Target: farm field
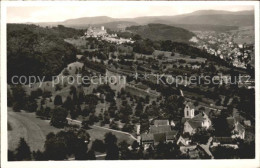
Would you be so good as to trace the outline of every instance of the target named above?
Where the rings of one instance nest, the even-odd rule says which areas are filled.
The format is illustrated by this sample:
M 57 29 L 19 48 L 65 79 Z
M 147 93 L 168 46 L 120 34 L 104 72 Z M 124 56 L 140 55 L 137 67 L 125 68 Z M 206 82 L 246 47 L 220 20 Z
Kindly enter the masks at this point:
M 8 108 L 8 122 L 11 128 L 8 132 L 8 149 L 12 150 L 16 149 L 18 144 L 21 137 L 25 138 L 26 142 L 28 142 L 29 146 L 31 147 L 31 151 L 42 150 L 44 149 L 44 144 L 47 133 L 48 135 L 51 131 L 52 132 L 56 133 L 62 130 L 51 126 L 49 124 L 49 120 L 43 120 L 39 118 L 34 114 L 36 113 L 30 113 L 22 111 L 23 112 L 13 112 L 11 108 Z M 132 144 L 134 140 L 127 135 L 119 132 L 112 131 L 102 128 L 96 126 L 92 126 L 92 128 L 86 131 L 90 134 L 91 140 L 92 143 L 95 139 L 98 139 L 103 140 L 106 133 L 111 132 L 117 137 L 118 141 L 118 143 L 124 140 L 128 142 L 130 144 Z M 90 146 L 91 148 L 91 142 L 90 144 L 89 148 Z
M 21 112 L 13 112 L 11 108 L 8 108 L 8 122 L 12 129 L 8 131 L 8 149 L 12 150 L 16 149 L 20 138 L 23 137 L 29 145 L 31 147 L 31 151 L 39 150 L 43 150 L 44 146 L 45 139 L 47 134 L 51 133 L 49 132 L 53 132 L 55 133 L 61 130 L 56 128 L 49 125 L 49 121 L 47 120 L 43 120 L 39 118 L 36 117 L 35 113 Z
M 90 134 L 91 140 L 92 143 L 95 139 L 103 140 L 105 136 L 106 133 L 111 132 L 117 137 L 117 142 L 119 143 L 125 140 L 128 144 L 132 144 L 134 140 L 128 135 L 121 133 L 113 131 L 108 130 L 97 126 L 91 126 L 92 128 L 86 131 Z

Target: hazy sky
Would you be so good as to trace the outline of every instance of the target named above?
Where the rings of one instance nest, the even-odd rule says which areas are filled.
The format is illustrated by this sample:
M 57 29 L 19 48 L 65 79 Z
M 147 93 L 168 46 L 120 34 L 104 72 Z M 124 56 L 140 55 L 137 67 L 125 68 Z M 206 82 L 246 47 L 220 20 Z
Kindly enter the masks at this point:
M 69 19 L 77 18 L 81 17 L 100 16 L 107 16 L 117 18 L 129 18 L 141 16 L 152 16 L 171 15 L 175 15 L 193 12 L 199 10 L 225 10 L 229 11 L 252 10 L 254 6 L 244 5 L 225 5 L 220 6 L 212 5 L 183 5 L 177 4 L 168 5 L 170 4 L 155 5 L 151 3 L 147 3 L 146 6 L 139 4 L 131 4 L 125 3 L 109 5 L 101 2 L 97 3 L 83 4 L 79 6 L 49 6 L 11 7 L 7 7 L 7 22 L 10 23 L 35 22 L 46 22 L 63 21 Z

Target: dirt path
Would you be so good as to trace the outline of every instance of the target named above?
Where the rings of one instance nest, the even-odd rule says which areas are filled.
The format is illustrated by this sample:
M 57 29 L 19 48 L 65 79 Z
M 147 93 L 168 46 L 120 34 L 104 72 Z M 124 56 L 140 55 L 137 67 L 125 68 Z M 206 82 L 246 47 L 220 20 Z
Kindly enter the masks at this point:
M 134 141 L 135 140 L 136 140 L 138 139 L 131 134 L 130 133 L 118 130 L 110 129 L 111 128 L 102 127 L 97 125 L 93 125 L 89 127 L 94 128 L 102 129 L 108 131 L 110 131 L 116 133 L 125 135 Z M 69 122 L 70 123 L 78 124 L 81 125 L 81 121 L 77 120 L 74 120 L 70 118 L 67 118 L 67 119 Z

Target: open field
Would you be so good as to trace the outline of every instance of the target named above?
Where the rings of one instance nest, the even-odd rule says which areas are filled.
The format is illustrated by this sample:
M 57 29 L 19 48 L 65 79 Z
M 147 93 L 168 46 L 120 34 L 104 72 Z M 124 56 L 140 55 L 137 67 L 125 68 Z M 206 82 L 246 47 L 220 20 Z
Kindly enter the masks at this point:
M 98 139 L 103 140 L 106 133 L 111 132 L 117 137 L 117 141 L 118 143 L 125 140 L 127 143 L 132 144 L 134 140 L 128 135 L 118 132 L 109 130 L 104 128 L 100 127 L 93 125 L 95 126 L 90 126 L 93 128 L 86 131 L 90 134 L 91 139 L 92 143 L 95 139 Z
M 49 120 L 43 120 L 39 118 L 34 114 L 36 113 L 20 112 L 13 112 L 11 108 L 8 108 L 8 122 L 11 126 L 11 130 L 9 131 L 8 132 L 8 149 L 12 150 L 16 149 L 20 138 L 23 137 L 29 145 L 31 147 L 31 151 L 42 150 L 44 149 L 44 144 L 47 133 L 48 135 L 51 131 L 52 132 L 56 133 L 62 130 L 51 126 L 49 124 Z M 117 137 L 119 143 L 120 142 L 124 140 L 128 142 L 130 144 L 132 144 L 134 140 L 128 135 L 118 132 L 109 130 L 105 128 L 103 128 L 96 126 L 92 126 L 92 128 L 87 130 L 87 131 L 90 135 L 91 139 L 92 142 L 96 139 L 98 139 L 103 140 L 106 133 L 111 132 Z
M 19 112 L 13 112 L 11 108 L 8 108 L 8 121 L 13 129 L 10 131 L 8 131 L 8 149 L 12 150 L 16 149 L 20 138 L 23 137 L 29 145 L 31 147 L 31 151 L 39 150 L 43 150 L 45 141 L 46 135 L 53 131 L 55 133 L 61 130 L 49 125 L 49 121 L 47 120 L 43 120 L 39 118 L 36 117 L 35 113 Z
M 97 140 L 95 139 L 104 140 L 105 134 L 110 132 L 116 136 L 117 138 L 117 142 L 119 143 L 125 140 L 127 143 L 132 144 L 135 139 L 132 135 L 126 132 L 111 129 L 106 126 L 101 127 L 97 123 L 94 125 L 90 126 L 90 127 L 91 128 L 87 129 L 87 133 L 88 132 L 90 136 L 91 142 L 89 145 L 89 149 L 91 146 L 93 141 Z M 73 120 L 69 118 L 67 118 L 69 122 L 69 124 L 81 125 L 81 121 L 82 119 Z

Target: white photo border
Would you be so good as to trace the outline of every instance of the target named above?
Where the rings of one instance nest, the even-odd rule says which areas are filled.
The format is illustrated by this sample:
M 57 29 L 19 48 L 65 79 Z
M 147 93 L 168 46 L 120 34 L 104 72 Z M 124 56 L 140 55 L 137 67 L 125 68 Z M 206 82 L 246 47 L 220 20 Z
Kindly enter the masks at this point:
M 20 167 L 33 168 L 37 167 L 40 168 L 52 167 L 59 168 L 57 167 L 68 168 L 75 167 L 79 168 L 83 167 L 94 168 L 100 167 L 109 168 L 128 168 L 139 167 L 148 168 L 165 166 L 176 167 L 201 167 L 199 168 L 207 167 L 223 167 L 227 168 L 231 167 L 242 168 L 260 167 L 259 157 L 259 141 L 260 143 L 259 135 L 260 131 L 259 124 L 259 112 L 257 112 L 260 108 L 259 77 L 259 55 L 260 57 L 259 48 L 259 1 L 43 1 L 2 1 L 1 4 L 1 72 L 1 142 L 1 166 L 5 168 L 22 168 Z M 255 86 L 256 110 L 255 119 L 256 117 L 255 128 L 255 138 L 256 146 L 255 159 L 223 159 L 215 160 L 217 159 L 209 160 L 144 160 L 124 161 L 120 160 L 116 161 L 13 161 L 11 162 L 7 160 L 8 151 L 7 118 L 7 62 L 6 17 L 6 12 L 8 7 L 41 6 L 63 6 L 102 5 L 110 6 L 117 5 L 122 5 L 120 4 L 135 5 L 176 5 L 174 4 L 183 5 L 250 5 L 254 6 L 255 16 Z

